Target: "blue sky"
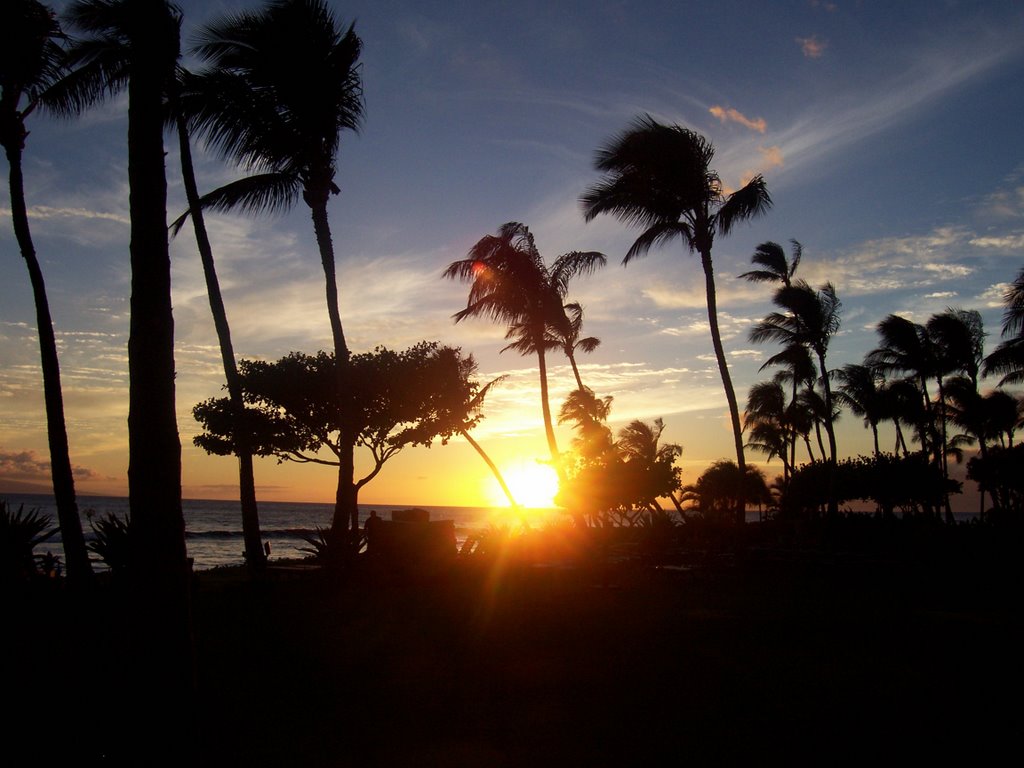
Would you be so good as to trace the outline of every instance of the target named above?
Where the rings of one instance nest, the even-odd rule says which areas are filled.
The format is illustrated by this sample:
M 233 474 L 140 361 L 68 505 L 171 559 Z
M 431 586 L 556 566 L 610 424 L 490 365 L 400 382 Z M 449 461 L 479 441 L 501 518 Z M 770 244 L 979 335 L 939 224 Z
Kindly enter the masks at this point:
M 614 395 L 614 425 L 638 418 L 665 417 L 667 439 L 685 446 L 681 463 L 691 481 L 708 461 L 732 455 L 725 403 L 707 332 L 700 264 L 677 245 L 622 268 L 618 263 L 636 234 L 610 219 L 584 224 L 577 198 L 595 179 L 593 152 L 642 113 L 702 132 L 717 147 L 715 166 L 731 188 L 763 172 L 775 205 L 769 215 L 715 243 L 721 324 L 741 401 L 771 349 L 748 343 L 748 328 L 770 309 L 770 289 L 736 280 L 759 242 L 798 239 L 805 248 L 800 274 L 814 285 L 831 279 L 843 302 L 843 329 L 830 348 L 830 365 L 857 362 L 876 344 L 874 325 L 891 311 L 921 322 L 950 305 L 982 310 L 992 346 L 998 341 L 1001 287 L 1024 265 L 1024 7 L 1018 2 L 622 2 L 522 3 L 378 2 L 332 3 L 340 20 L 353 21 L 364 43 L 365 126 L 342 140 L 338 181 L 343 193 L 330 202 L 344 323 L 353 348 L 404 347 L 426 337 L 461 346 L 478 357 L 482 379 L 509 372 L 507 384 L 492 393 L 477 438 L 503 462 L 545 456 L 534 367 L 530 359 L 498 354 L 504 331 L 483 321 L 452 325 L 450 315 L 464 305 L 466 287 L 439 279 L 444 267 L 506 221 L 526 222 L 549 260 L 568 250 L 600 250 L 610 257 L 606 270 L 576 283 L 570 295 L 586 308 L 586 331 L 604 342 L 583 364 L 584 381 L 600 395 Z M 34 114 L 25 155 L 26 192 L 61 346 L 72 455 L 83 492 L 123 491 L 126 466 L 128 241 L 124 97 L 69 123 Z M 266 358 L 329 347 L 322 277 L 307 210 L 271 219 L 215 216 L 210 225 L 238 354 Z M 29 483 L 45 478 L 46 446 L 30 288 L 10 227 L 7 188 L 0 195 L 0 481 Z M 230 496 L 234 466 L 230 459 L 209 459 L 192 446 L 191 405 L 218 392 L 222 376 L 194 241 L 186 231 L 173 243 L 178 401 L 186 496 Z M 486 493 L 486 469 L 467 446 L 454 444 L 400 455 L 363 494 L 379 503 L 439 503 Z M 331 498 L 331 472 L 266 462 L 257 469 L 258 490 L 267 498 Z M 252 2 L 185 2 L 185 43 L 193 26 Z M 847 413 L 838 429 L 841 454 L 868 452 L 870 435 Z M 200 185 L 204 190 L 237 177 L 238 170 L 199 152 Z M 168 140 L 169 214 L 184 208 L 174 144 Z M 554 407 L 573 385 L 568 368 L 554 361 Z

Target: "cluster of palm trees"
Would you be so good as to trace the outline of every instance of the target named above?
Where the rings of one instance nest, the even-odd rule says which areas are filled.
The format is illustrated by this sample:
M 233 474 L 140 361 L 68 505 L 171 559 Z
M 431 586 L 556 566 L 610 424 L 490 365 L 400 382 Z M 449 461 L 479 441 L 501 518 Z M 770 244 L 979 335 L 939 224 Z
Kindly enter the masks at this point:
M 909 456 L 913 440 L 948 481 L 950 456 L 961 460 L 963 446 L 977 444 L 980 456 L 985 457 L 991 445 L 1010 446 L 1022 413 L 1021 400 L 1002 388 L 981 395 L 979 388 L 982 375 L 1002 374 L 1001 386 L 1022 380 L 1020 303 L 1024 285 L 1024 270 L 1006 295 L 1007 311 L 1003 328 L 1004 341 L 992 355 L 984 356 L 985 333 L 980 312 L 951 307 L 920 324 L 893 313 L 877 324 L 880 343 L 863 361 L 829 369 L 826 357 L 830 340 L 839 329 L 841 304 L 832 283 L 815 290 L 804 281 L 793 279 L 803 252 L 794 240 L 791 261 L 777 243 L 763 243 L 751 258 L 758 268 L 740 276 L 751 281 L 780 283 L 773 300 L 779 309 L 769 314 L 749 332 L 752 342 L 778 342 L 783 348 L 762 366 L 782 368 L 771 380 L 754 384 L 749 391 L 746 414 L 749 447 L 783 463 L 782 491 L 797 468 L 797 445 L 802 439 L 808 460 L 837 465 L 837 451 L 834 424 L 845 406 L 872 431 L 875 457 L 880 456 L 879 423 L 892 421 L 895 433 L 894 455 Z M 953 520 L 947 493 L 944 501 L 946 520 Z M 829 498 L 829 510 L 836 512 L 835 492 Z M 817 435 L 818 455 L 812 446 L 811 431 Z M 827 451 L 820 435 L 823 429 L 828 439 Z

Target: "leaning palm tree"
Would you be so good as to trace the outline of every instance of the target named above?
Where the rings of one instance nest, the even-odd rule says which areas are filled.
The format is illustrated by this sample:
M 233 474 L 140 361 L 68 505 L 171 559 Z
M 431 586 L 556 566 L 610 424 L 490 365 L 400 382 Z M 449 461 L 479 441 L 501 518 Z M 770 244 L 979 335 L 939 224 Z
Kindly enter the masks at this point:
M 601 214 L 611 214 L 626 224 L 643 230 L 624 257 L 623 264 L 644 255 L 653 247 L 680 239 L 686 250 L 699 256 L 704 275 L 708 317 L 714 351 L 729 407 L 738 466 L 741 476 L 745 471 L 744 447 L 739 411 L 718 324 L 716 289 L 711 255 L 715 237 L 728 235 L 737 223 L 764 214 L 772 204 L 763 178 L 759 174 L 735 192 L 727 193 L 719 174 L 710 167 L 715 153 L 712 143 L 695 132 L 677 125 L 662 125 L 649 116 L 642 116 L 597 153 L 596 168 L 606 176 L 586 191 L 581 198 L 585 219 L 589 221 Z M 744 505 L 741 497 L 737 503 L 736 520 L 744 522 Z
M 466 439 L 485 463 L 492 473 L 513 509 L 520 509 L 520 505 L 515 499 L 500 470 L 485 450 L 470 434 L 468 429 L 464 426 L 458 426 L 458 433 Z M 472 416 L 477 416 L 481 413 L 484 399 L 492 387 L 501 383 L 507 377 L 499 376 L 489 382 L 478 390 L 470 402 L 468 412 Z M 472 373 L 476 371 L 475 362 Z
M 69 581 L 77 584 L 88 581 L 92 573 L 77 505 L 67 434 L 57 349 L 44 280 L 31 235 L 23 184 L 22 157 L 27 131 L 25 121 L 37 107 L 44 91 L 64 74 L 64 53 L 60 43 L 63 37 L 58 21 L 49 9 L 35 0 L 12 0 L 0 13 L 0 137 L 10 168 L 9 180 L 12 221 L 17 242 L 28 269 L 36 310 L 52 481 Z
M 180 162 L 183 182 L 206 284 L 209 302 L 220 349 L 230 403 L 239 423 L 243 422 L 245 407 L 240 378 L 235 358 L 228 319 L 198 189 L 192 157 L 190 134 L 187 117 L 180 107 L 177 96 L 185 87 L 192 74 L 180 67 L 169 100 L 169 113 L 178 137 Z M 243 430 L 238 430 L 235 451 L 238 460 L 240 501 L 245 559 L 247 566 L 258 575 L 266 564 L 266 556 L 262 544 L 255 487 L 253 455 Z
M 560 477 L 564 476 L 554 431 L 548 393 L 547 352 L 560 346 L 557 335 L 565 320 L 564 302 L 571 277 L 591 273 L 605 263 L 605 256 L 596 252 L 572 252 L 559 256 L 550 268 L 545 264 L 527 226 L 517 222 L 509 222 L 499 228 L 497 235 L 486 235 L 470 249 L 467 258 L 450 264 L 442 276 L 471 283 L 466 307 L 453 316 L 456 322 L 472 317 L 483 316 L 508 325 L 506 337 L 512 342 L 503 349 L 537 355 L 538 363 L 542 412 L 546 437 L 553 464 Z
M 274 0 L 257 11 L 236 13 L 202 29 L 195 52 L 207 65 L 182 95 L 182 103 L 191 125 L 215 149 L 249 170 L 251 174 L 205 195 L 200 202 L 201 207 L 223 211 L 237 208 L 250 212 L 288 209 L 300 196 L 310 210 L 324 276 L 327 305 L 340 386 L 350 354 L 344 335 L 339 306 L 335 258 L 327 210 L 329 198 L 341 192 L 335 180 L 337 155 L 342 130 L 359 130 L 364 110 L 359 60 L 362 44 L 352 25 L 342 28 L 324 0 Z M 349 520 L 352 532 L 358 529 L 357 491 L 354 481 L 354 435 L 342 433 L 336 515 Z
M 584 386 L 579 371 L 575 355 L 578 350 L 588 354 L 594 351 L 600 346 L 601 340 L 594 336 L 581 338 L 583 315 L 583 306 L 577 302 L 572 302 L 564 305 L 565 317 L 564 328 L 559 329 L 559 338 L 563 352 L 569 361 L 579 390 L 583 390 Z

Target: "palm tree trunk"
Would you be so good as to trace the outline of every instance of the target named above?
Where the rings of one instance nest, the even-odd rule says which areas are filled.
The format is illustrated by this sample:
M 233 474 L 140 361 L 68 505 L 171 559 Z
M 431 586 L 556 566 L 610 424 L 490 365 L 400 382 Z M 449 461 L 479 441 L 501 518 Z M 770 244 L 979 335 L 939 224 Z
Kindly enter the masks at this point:
M 31 237 L 24 194 L 21 160 L 21 146 L 25 133 L 21 127 L 21 137 L 4 137 L 4 144 L 10 167 L 10 189 L 13 226 L 20 250 L 28 269 L 35 303 L 44 393 L 52 481 L 69 582 L 77 585 L 89 583 L 92 573 L 77 505 L 65 420 L 58 356 L 53 326 L 43 277 Z
M 837 447 L 833 419 L 833 403 L 828 371 L 826 365 L 824 352 L 817 351 L 824 391 L 826 412 L 824 420 L 827 435 L 829 442 L 829 449 L 830 465 L 828 469 L 828 483 L 829 489 L 828 514 L 834 516 L 838 514 L 838 502 L 836 493 Z
M 874 448 L 874 454 L 877 458 L 880 454 L 879 438 L 877 422 L 870 422 L 870 426 L 872 431 Z
M 174 329 L 166 215 L 166 183 L 163 135 L 163 92 L 172 72 L 178 49 L 178 24 L 165 0 L 144 0 L 127 6 L 132 11 L 128 95 L 128 158 L 131 279 L 129 357 L 128 470 L 133 583 L 131 632 L 128 638 L 131 650 L 133 723 L 126 729 L 141 744 L 159 744 L 172 763 L 188 750 L 195 670 L 191 630 L 190 578 L 181 501 L 181 451 L 175 409 Z
M 567 350 L 566 354 L 570 362 L 571 366 L 577 385 L 578 390 L 584 391 L 584 388 L 575 358 L 574 354 L 569 350 Z
M 465 430 L 459 430 L 459 433 L 465 438 L 487 465 L 496 479 L 503 492 L 509 501 L 511 506 L 516 510 L 520 506 L 515 499 L 497 466 L 475 439 Z
M 343 410 L 347 401 L 343 396 L 350 352 L 347 346 L 340 317 L 335 258 L 326 205 L 330 190 L 326 186 L 323 190 L 317 191 L 307 189 L 304 193 L 305 200 L 310 206 L 314 229 L 325 277 L 326 299 L 333 340 L 338 377 L 338 391 Z M 352 431 L 351 420 L 343 415 L 339 439 L 339 486 L 336 496 L 334 520 L 331 531 L 337 536 L 346 519 L 354 540 L 358 540 L 359 517 L 354 475 L 354 455 L 355 435 Z
M 244 424 L 244 404 L 241 385 L 235 359 L 228 321 L 197 187 L 191 153 L 189 135 L 184 118 L 179 114 L 176 119 L 183 181 L 204 273 L 210 306 L 219 343 L 230 401 L 238 426 Z M 235 429 L 235 448 L 239 466 L 239 487 L 245 557 L 248 567 L 256 573 L 261 572 L 266 564 L 266 557 L 262 545 L 254 478 L 253 459 L 245 429 Z
M 160 59 L 163 45 L 140 32 L 133 48 L 129 89 L 129 125 L 128 129 L 131 281 L 129 355 L 129 493 L 131 514 L 141 562 L 132 564 L 162 579 L 180 579 L 185 563 L 184 523 L 181 508 L 181 450 L 175 410 L 174 326 L 171 302 L 171 281 L 166 218 L 166 181 L 164 161 L 162 96 L 166 63 Z M 162 2 L 146 3 L 146 9 L 158 13 Z
M 707 311 L 713 346 L 729 408 L 740 477 L 745 477 L 745 461 L 742 432 L 738 406 L 722 343 L 717 317 L 717 308 L 716 289 L 710 252 L 709 250 L 701 250 L 701 261 L 705 276 Z M 742 525 L 745 521 L 745 503 L 744 490 L 741 486 L 737 491 L 736 514 L 736 522 Z
M 554 432 L 549 400 L 549 396 L 546 361 L 543 343 L 538 343 L 537 348 L 541 395 L 541 401 L 545 432 L 553 464 L 560 481 L 565 481 L 565 476 Z

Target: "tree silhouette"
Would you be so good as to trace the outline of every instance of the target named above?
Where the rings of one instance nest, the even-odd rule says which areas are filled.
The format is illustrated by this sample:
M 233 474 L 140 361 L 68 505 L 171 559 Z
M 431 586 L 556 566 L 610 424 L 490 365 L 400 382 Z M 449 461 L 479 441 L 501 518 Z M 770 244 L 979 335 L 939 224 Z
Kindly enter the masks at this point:
M 791 470 L 790 458 L 790 437 L 792 430 L 787 414 L 786 392 L 777 377 L 770 381 L 754 383 L 749 390 L 744 422 L 744 428 L 750 435 L 750 439 L 745 446 L 766 454 L 768 462 L 775 457 L 779 457 L 783 464 L 783 483 L 788 482 Z
M 82 35 L 68 50 L 72 71 L 48 92 L 48 104 L 62 114 L 77 114 L 111 94 L 128 90 L 128 166 L 131 231 L 130 256 L 132 278 L 130 332 L 128 347 L 129 383 L 129 495 L 132 523 L 133 569 L 138 578 L 162 583 L 173 592 L 184 589 L 185 556 L 184 523 L 181 508 L 181 451 L 175 412 L 174 334 L 166 214 L 166 184 L 163 135 L 164 98 L 173 77 L 179 52 L 180 15 L 177 8 L 162 0 L 84 0 L 67 7 L 67 24 Z
M 204 275 L 209 302 L 216 332 L 230 401 L 241 419 L 245 408 L 226 309 L 221 291 L 212 249 L 205 222 L 192 159 L 190 135 L 187 118 L 177 97 L 192 75 L 180 67 L 170 95 L 170 114 L 178 137 L 182 179 Z M 252 451 L 244 442 L 244 436 L 240 435 L 242 442 L 235 447 L 239 470 L 239 490 L 245 558 L 248 566 L 258 573 L 265 566 L 266 558 L 262 544 L 256 494 Z
M 542 411 L 546 437 L 553 464 L 563 478 L 549 402 L 546 352 L 560 346 L 560 333 L 565 327 L 565 299 L 572 277 L 591 273 L 605 263 L 605 256 L 596 252 L 572 252 L 560 255 L 549 268 L 541 256 L 529 228 L 519 222 L 509 222 L 499 228 L 497 235 L 486 235 L 471 248 L 466 259 L 454 262 L 444 271 L 444 277 L 470 283 L 467 306 L 453 316 L 456 323 L 471 317 L 483 316 L 508 325 L 506 339 L 513 340 L 502 351 L 511 349 L 522 354 L 536 354 L 538 359 Z
M 781 288 L 776 292 L 773 302 L 784 311 L 770 313 L 750 331 L 750 340 L 756 343 L 775 341 L 785 346 L 804 345 L 817 357 L 824 396 L 824 410 L 822 419 L 829 442 L 829 460 L 834 466 L 838 459 L 833 417 L 834 406 L 826 359 L 829 342 L 839 328 L 841 303 L 832 284 L 828 282 L 817 292 L 802 280 Z M 830 499 L 829 512 L 834 515 L 838 510 L 836 498 Z
M 878 425 L 886 416 L 886 404 L 880 388 L 881 378 L 875 369 L 862 364 L 847 364 L 833 372 L 839 383 L 836 399 L 840 405 L 848 407 L 854 414 L 863 418 L 865 427 L 871 428 L 875 455 L 880 455 Z
M 327 210 L 328 198 L 341 192 L 336 182 L 336 159 L 342 130 L 357 130 L 364 114 L 359 60 L 362 44 L 352 25 L 342 29 L 324 0 L 274 0 L 257 11 L 237 13 L 203 28 L 195 52 L 207 65 L 181 97 L 192 126 L 215 148 L 253 173 L 203 196 L 200 206 L 215 210 L 274 211 L 289 208 L 300 196 L 309 207 L 325 279 L 326 300 L 340 383 L 349 354 L 341 320 L 333 245 Z M 347 495 L 336 497 L 336 514 L 347 514 L 353 533 L 358 528 L 358 508 L 353 490 L 355 435 L 343 434 L 339 470 L 350 479 L 338 485 Z
M 25 121 L 38 106 L 43 92 L 64 74 L 63 34 L 53 12 L 35 0 L 11 0 L 0 12 L 0 140 L 8 160 L 12 223 L 20 251 L 28 269 L 35 304 L 53 489 L 69 580 L 74 583 L 88 581 L 92 573 L 77 504 L 67 434 L 56 340 L 43 276 L 31 236 L 23 184 L 22 156 L 28 134 Z
M 784 251 L 780 245 L 770 241 L 760 244 L 751 258 L 751 263 L 762 268 L 740 274 L 739 277 L 751 282 L 777 282 L 786 287 L 791 286 L 793 277 L 800 263 L 802 256 L 802 245 L 794 239 L 791 242 L 793 256 L 791 260 L 787 259 Z
M 1024 269 L 1021 269 L 1013 283 L 1004 295 L 1005 308 L 1001 335 L 1003 340 L 997 348 L 984 360 L 983 371 L 984 376 L 1001 375 L 1000 386 L 1019 384 L 1024 382 Z
M 476 367 L 471 356 L 463 358 L 459 349 L 422 342 L 401 353 L 379 347 L 372 352 L 352 355 L 344 369 L 340 387 L 334 355 L 322 351 L 316 355 L 293 353 L 275 362 L 242 360 L 239 367 L 248 410 L 240 423 L 228 398 L 211 399 L 197 405 L 193 412 L 206 431 L 195 439 L 198 446 L 216 455 L 231 455 L 242 430 L 256 455 L 273 455 L 283 460 L 338 467 L 338 495 L 350 495 L 357 500 L 359 491 L 379 474 L 386 462 L 407 446 L 429 445 L 437 438 L 445 444 L 452 435 L 469 431 L 482 416 L 474 401 L 479 388 L 471 377 Z M 349 477 L 343 465 L 349 435 L 355 435 L 355 442 L 369 456 L 371 469 L 360 479 Z M 332 541 L 342 542 L 350 521 L 345 511 L 336 509 L 331 528 Z
M 729 407 L 738 465 L 742 474 L 745 467 L 742 431 L 738 406 L 718 325 L 716 289 L 711 255 L 715 237 L 728 235 L 736 224 L 765 213 L 772 203 L 763 179 L 759 174 L 736 192 L 727 193 L 720 178 L 710 165 L 714 155 L 714 146 L 699 134 L 677 125 L 662 125 L 647 115 L 634 120 L 633 125 L 597 152 L 596 169 L 605 174 L 603 179 L 588 189 L 580 199 L 587 222 L 602 214 L 612 214 L 627 225 L 640 227 L 643 231 L 627 252 L 622 264 L 644 255 L 652 248 L 680 238 L 686 250 L 699 256 L 704 275 L 708 317 L 715 355 Z M 743 500 L 741 495 L 737 500 L 736 519 L 740 523 L 745 519 Z
M 867 364 L 875 368 L 884 375 L 903 374 L 917 384 L 918 398 L 922 399 L 926 420 L 917 422 L 922 449 L 936 457 L 937 441 L 934 434 L 934 421 L 927 383 L 936 374 L 937 364 L 934 347 L 928 337 L 926 328 L 898 315 L 890 314 L 878 324 L 877 329 L 883 345 L 870 352 L 866 359 Z
M 575 356 L 577 350 L 590 353 L 596 350 L 602 341 L 596 337 L 587 337 L 581 338 L 583 315 L 583 306 L 577 302 L 572 302 L 564 305 L 565 315 L 565 328 L 561 329 L 560 336 L 562 348 L 569 361 L 579 390 L 583 390 L 584 386 L 580 375 Z
M 130 570 L 132 574 L 132 610 L 129 666 L 134 668 L 131 721 L 125 733 L 139 744 L 161 744 L 167 749 L 162 758 L 173 763 L 187 751 L 194 672 L 192 649 L 189 572 L 181 500 L 181 449 L 175 414 L 174 330 L 166 213 L 166 183 L 163 134 L 165 112 L 164 97 L 174 74 L 179 51 L 180 13 L 165 0 L 84 0 L 67 7 L 65 23 L 84 36 L 68 50 L 72 72 L 48 92 L 52 109 L 75 115 L 104 97 L 128 89 L 128 162 L 131 286 L 128 352 L 129 384 L 128 436 L 129 440 Z
M 471 436 L 468 426 L 458 429 L 460 433 L 474 449 L 489 468 L 513 509 L 519 509 L 520 505 L 515 499 L 500 470 L 481 445 Z M 499 376 L 478 389 L 470 404 L 470 413 L 476 417 L 471 423 L 475 424 L 477 419 L 482 418 L 482 409 L 484 399 L 491 388 L 499 384 L 504 380 L 506 376 Z

